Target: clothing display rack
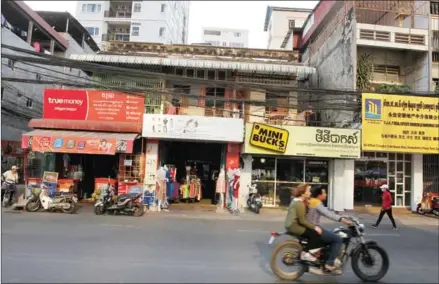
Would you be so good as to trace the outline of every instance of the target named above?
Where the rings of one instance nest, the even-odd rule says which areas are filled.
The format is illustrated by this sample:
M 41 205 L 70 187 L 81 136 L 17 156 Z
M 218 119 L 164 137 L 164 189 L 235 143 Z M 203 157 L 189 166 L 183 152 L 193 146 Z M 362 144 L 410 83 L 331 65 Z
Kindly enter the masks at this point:
M 189 178 L 189 182 L 185 181 L 181 186 L 180 184 L 180 199 L 187 202 L 192 201 L 200 201 L 202 197 L 201 184 L 201 180 L 195 175 L 190 175 Z

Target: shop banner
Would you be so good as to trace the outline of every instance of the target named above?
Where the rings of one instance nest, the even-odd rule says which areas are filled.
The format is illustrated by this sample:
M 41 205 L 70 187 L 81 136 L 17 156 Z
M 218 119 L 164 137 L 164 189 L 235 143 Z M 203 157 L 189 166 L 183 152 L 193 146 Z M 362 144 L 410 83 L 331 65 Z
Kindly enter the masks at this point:
M 69 153 L 72 154 L 89 154 L 112 155 L 116 154 L 116 139 L 97 139 L 70 137 L 57 137 L 37 136 L 33 136 L 30 142 L 31 144 L 32 151 L 41 152 Z
M 292 156 L 306 156 L 336 158 L 359 158 L 361 153 L 360 130 L 301 126 L 287 126 L 279 127 L 258 123 L 247 123 L 244 147 L 244 153 L 249 154 L 279 155 Z
M 120 122 L 127 122 L 141 124 L 144 110 L 144 99 L 143 97 L 108 91 L 78 90 L 58 89 L 46 89 L 44 93 L 43 114 L 43 118 L 48 119 L 88 120 L 89 121 Z
M 439 97 L 427 97 L 377 94 L 362 93 L 362 149 L 365 151 L 378 151 L 408 153 L 439 154 Z
M 209 141 L 224 142 L 231 142 L 242 143 L 244 136 L 244 123 L 242 119 L 234 118 L 205 117 L 201 116 L 171 115 L 166 115 L 144 114 L 143 132 L 143 136 L 149 138 L 172 139 Z

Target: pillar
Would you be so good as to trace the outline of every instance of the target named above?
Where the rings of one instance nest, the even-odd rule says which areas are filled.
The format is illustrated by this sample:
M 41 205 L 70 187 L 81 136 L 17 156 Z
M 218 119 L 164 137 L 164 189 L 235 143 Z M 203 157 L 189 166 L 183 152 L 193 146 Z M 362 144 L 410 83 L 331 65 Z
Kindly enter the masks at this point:
M 33 26 L 33 21 L 29 21 L 28 25 L 27 38 L 27 44 L 30 45 L 31 45 L 32 40 Z
M 330 161 L 328 170 L 329 174 L 329 183 L 328 194 L 329 198 L 328 203 L 328 207 L 333 210 L 342 212 L 346 210 L 350 210 L 354 209 L 354 160 L 334 159 Z
M 241 196 L 241 200 L 243 200 L 242 205 L 243 207 L 247 207 L 247 201 L 246 203 L 249 193 L 249 186 L 251 185 L 252 167 L 252 155 L 245 155 L 243 158 L 244 162 L 244 166 L 241 172 L 240 184 L 242 189 L 240 194 Z
M 55 44 L 55 40 L 53 39 L 51 39 L 50 42 L 50 52 L 53 56 L 54 54 Z
M 412 178 L 411 179 L 411 211 L 416 211 L 416 207 L 419 202 L 421 201 L 423 193 L 423 155 L 421 154 L 412 154 L 411 171 Z

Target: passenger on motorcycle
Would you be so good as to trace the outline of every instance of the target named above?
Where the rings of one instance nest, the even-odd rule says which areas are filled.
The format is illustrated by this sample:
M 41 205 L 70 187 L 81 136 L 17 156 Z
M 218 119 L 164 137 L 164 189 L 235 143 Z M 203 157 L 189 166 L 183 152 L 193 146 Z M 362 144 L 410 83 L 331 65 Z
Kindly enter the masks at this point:
M 332 220 L 337 222 L 341 222 L 347 225 L 352 225 L 352 222 L 331 211 L 325 207 L 323 203 L 327 197 L 326 190 L 322 187 L 318 187 L 312 190 L 311 197 L 308 204 L 309 208 L 307 215 L 307 220 L 316 226 L 320 226 L 320 218 L 322 215 Z M 331 231 L 330 230 L 322 229 L 323 233 L 321 237 L 325 243 L 330 245 L 330 249 L 328 258 L 326 262 L 326 269 L 336 272 L 337 268 L 334 264 L 335 260 L 339 253 L 342 243 L 342 239 Z
M 322 235 L 323 231 L 319 226 L 315 226 L 306 219 L 306 203 L 311 194 L 311 186 L 305 183 L 299 186 L 295 189 L 293 194 L 294 198 L 289 205 L 288 211 L 284 225 L 285 229 L 291 234 L 298 237 L 305 238 L 308 240 L 303 252 L 301 254 L 301 259 L 312 262 L 318 261 L 316 257 L 309 253 L 309 250 L 319 248 L 323 246 L 323 242 L 320 236 Z
M 18 167 L 16 166 L 12 166 L 11 169 L 3 173 L 2 178 L 5 182 L 5 183 L 3 183 L 1 190 L 1 200 L 3 200 L 3 198 L 6 188 L 6 186 L 10 186 L 6 183 L 7 182 L 14 185 L 15 186 L 18 182 L 18 172 L 17 174 Z

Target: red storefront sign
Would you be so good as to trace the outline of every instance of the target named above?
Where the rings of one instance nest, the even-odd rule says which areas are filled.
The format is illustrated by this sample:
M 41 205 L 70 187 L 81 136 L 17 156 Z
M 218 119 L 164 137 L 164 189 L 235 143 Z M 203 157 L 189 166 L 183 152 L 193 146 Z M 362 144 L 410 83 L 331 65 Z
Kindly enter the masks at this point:
M 100 121 L 113 122 L 127 122 L 139 124 L 143 124 L 144 101 L 143 97 L 108 91 L 78 90 L 46 89 L 44 93 L 43 114 L 43 118 L 47 119 Z
M 31 144 L 32 150 L 38 152 L 48 152 L 78 154 L 89 154 L 112 155 L 116 154 L 116 139 L 83 138 L 77 137 L 60 137 L 38 136 L 33 136 Z

